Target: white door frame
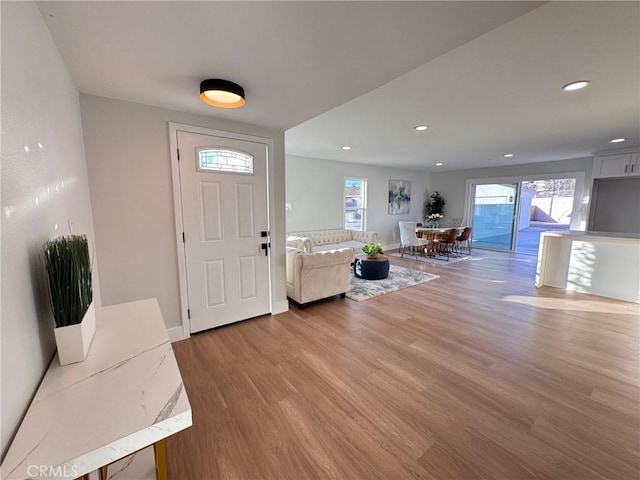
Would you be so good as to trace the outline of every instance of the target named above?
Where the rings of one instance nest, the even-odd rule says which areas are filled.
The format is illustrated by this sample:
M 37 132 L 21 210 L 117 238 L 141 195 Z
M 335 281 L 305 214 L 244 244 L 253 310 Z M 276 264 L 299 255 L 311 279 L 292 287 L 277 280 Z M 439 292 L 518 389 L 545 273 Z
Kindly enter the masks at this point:
M 475 185 L 483 184 L 518 183 L 518 196 L 520 193 L 520 183 L 524 181 L 533 180 L 560 179 L 575 178 L 576 182 L 570 226 L 570 230 L 585 230 L 586 226 L 589 198 L 584 196 L 585 178 L 585 172 L 570 172 L 566 173 L 555 173 L 498 177 L 467 179 L 466 183 L 464 215 L 467 224 L 473 221 L 473 189 Z M 519 198 L 516 206 L 514 228 L 517 230 L 520 210 L 520 200 Z M 517 231 L 514 234 L 512 249 L 514 249 L 517 241 Z M 577 212 L 577 216 L 572 214 Z
M 186 252 L 183 237 L 184 228 L 179 164 L 178 159 L 178 148 L 177 135 L 179 131 L 220 137 L 263 144 L 267 147 L 266 181 L 267 185 L 267 211 L 270 231 L 273 227 L 273 206 L 271 176 L 274 167 L 273 163 L 274 145 L 273 139 L 191 125 L 168 122 L 169 130 L 171 165 L 175 222 L 176 246 L 178 257 L 178 263 L 180 294 L 180 304 L 183 338 L 189 338 L 191 334 L 190 323 L 188 312 L 188 289 L 186 271 Z M 276 283 L 275 274 L 276 269 L 275 260 L 276 256 L 271 253 L 269 257 L 270 305 L 270 313 L 277 311 L 275 295 L 273 287 Z

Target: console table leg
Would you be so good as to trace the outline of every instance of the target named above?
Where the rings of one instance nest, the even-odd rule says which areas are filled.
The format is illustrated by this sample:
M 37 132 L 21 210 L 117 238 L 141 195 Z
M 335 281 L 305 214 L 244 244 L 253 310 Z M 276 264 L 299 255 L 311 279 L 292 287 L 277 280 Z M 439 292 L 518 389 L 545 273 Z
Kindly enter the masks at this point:
M 166 463 L 166 456 L 165 443 L 164 439 L 159 441 L 154 444 L 154 452 L 156 468 L 156 480 L 166 480 L 168 479 Z
M 107 480 L 108 478 L 108 465 L 104 465 L 106 466 L 100 467 L 99 472 L 99 480 Z

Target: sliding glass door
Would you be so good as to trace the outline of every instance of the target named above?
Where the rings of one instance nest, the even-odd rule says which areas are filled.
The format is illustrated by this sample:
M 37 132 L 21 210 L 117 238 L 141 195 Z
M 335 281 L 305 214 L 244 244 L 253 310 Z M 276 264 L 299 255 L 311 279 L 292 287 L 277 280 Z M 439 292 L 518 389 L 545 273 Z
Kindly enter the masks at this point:
M 571 218 L 580 214 L 579 210 L 574 214 L 576 202 L 575 196 L 576 184 L 576 178 L 551 178 L 547 179 L 528 180 L 521 182 L 520 209 L 517 240 L 515 249 L 516 253 L 533 254 L 538 254 L 540 235 L 542 231 L 565 231 L 570 229 Z
M 472 198 L 472 204 L 473 216 L 472 223 L 473 246 L 492 249 L 512 251 L 514 246 L 515 229 L 519 187 L 519 183 L 495 183 L 473 185 Z

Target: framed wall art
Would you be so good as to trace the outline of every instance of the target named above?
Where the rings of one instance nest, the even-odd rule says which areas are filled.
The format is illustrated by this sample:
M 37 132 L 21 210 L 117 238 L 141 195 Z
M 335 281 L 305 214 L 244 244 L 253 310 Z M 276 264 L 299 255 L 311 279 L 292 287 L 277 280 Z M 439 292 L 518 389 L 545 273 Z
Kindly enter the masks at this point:
M 388 214 L 392 215 L 399 214 L 406 214 L 410 213 L 410 204 L 411 196 L 410 192 L 411 188 L 411 182 L 406 180 L 389 180 L 389 191 Z

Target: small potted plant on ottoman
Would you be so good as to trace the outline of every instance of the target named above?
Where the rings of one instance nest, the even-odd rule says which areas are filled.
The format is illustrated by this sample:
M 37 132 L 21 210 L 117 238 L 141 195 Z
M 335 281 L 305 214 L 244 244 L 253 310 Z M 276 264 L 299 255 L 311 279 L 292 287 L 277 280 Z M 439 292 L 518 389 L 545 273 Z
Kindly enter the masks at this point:
M 363 246 L 362 249 L 363 252 L 369 256 L 367 257 L 373 258 L 377 257 L 378 253 L 379 254 L 385 253 L 383 251 L 382 245 L 379 243 L 371 243 L 371 244 Z
M 378 243 L 372 243 L 361 248 L 362 250 L 368 256 L 366 257 L 360 256 L 356 257 L 353 264 L 355 277 L 367 280 L 380 280 L 388 277 L 389 271 L 389 259 L 382 255 L 383 251 L 382 245 Z

